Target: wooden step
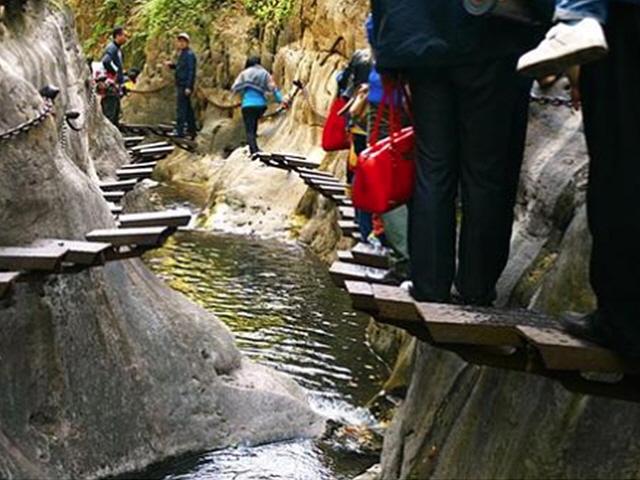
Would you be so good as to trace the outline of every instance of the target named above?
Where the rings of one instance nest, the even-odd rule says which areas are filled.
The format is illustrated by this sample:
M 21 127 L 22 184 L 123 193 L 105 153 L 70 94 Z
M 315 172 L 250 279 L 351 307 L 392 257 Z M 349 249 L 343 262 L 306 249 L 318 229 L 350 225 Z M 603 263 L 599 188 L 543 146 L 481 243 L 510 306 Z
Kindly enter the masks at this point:
M 373 314 L 378 312 L 372 285 L 368 282 L 348 280 L 345 283 L 345 287 L 350 296 L 354 309 Z
M 331 198 L 338 206 L 353 207 L 353 203 L 350 197 L 345 194 L 346 195 L 333 195 Z
M 358 224 L 355 221 L 351 220 L 342 220 L 338 222 L 339 227 L 345 236 L 349 236 L 352 234 L 360 231 Z
M 287 159 L 298 160 L 306 160 L 306 156 L 300 154 L 283 152 L 274 152 L 270 154 L 275 157 Z
M 343 263 L 356 263 L 352 254 L 349 250 L 339 250 L 341 251 L 337 251 L 337 255 L 338 261 L 342 262 Z
M 46 247 L 8 247 L 0 248 L 0 270 L 7 271 L 27 271 L 50 272 L 61 272 L 63 260 L 68 250 L 64 248 L 56 246 L 48 246 Z
M 129 148 L 134 147 L 144 141 L 145 137 L 143 136 L 129 136 L 123 138 L 124 142 L 126 148 Z
M 146 168 L 154 168 L 158 165 L 158 161 L 151 161 L 149 162 L 132 163 L 130 164 L 124 165 L 120 167 L 120 170 L 132 170 Z
M 345 184 L 338 179 L 338 178 L 331 176 L 319 175 L 304 173 L 297 172 L 300 177 L 305 180 L 310 181 L 323 183 L 338 184 Z
M 325 171 L 317 169 L 310 169 L 302 167 L 298 167 L 300 168 L 296 168 L 296 172 L 301 175 L 313 175 L 318 177 L 333 178 L 337 178 L 332 173 Z
M 158 158 L 167 156 L 175 151 L 176 147 L 172 145 L 168 145 L 170 146 L 163 147 L 147 148 L 135 153 L 136 157 L 157 159 Z
M 123 211 L 124 210 L 123 207 L 110 202 L 108 202 L 109 208 L 112 215 L 116 216 L 120 215 Z
M 116 247 L 127 246 L 150 247 L 159 247 L 163 245 L 168 238 L 176 229 L 168 227 L 148 227 L 146 228 L 116 229 L 108 230 L 97 230 L 89 233 L 85 236 L 88 241 L 109 243 Z
M 121 201 L 125 195 L 126 193 L 122 191 L 116 191 L 112 192 L 103 192 L 103 198 L 108 202 L 113 203 L 117 203 Z
M 337 185 L 333 186 L 317 184 L 310 185 L 314 190 L 318 190 L 321 193 L 330 197 L 335 197 L 333 196 L 341 197 L 346 194 L 346 189 L 342 186 Z
M 134 189 L 134 188 L 138 182 L 134 179 L 126 180 L 110 182 L 102 182 L 98 183 L 98 187 L 104 192 L 122 191 L 126 192 Z
M 106 253 L 112 248 L 112 244 L 106 243 L 75 241 L 56 239 L 39 239 L 31 245 L 35 248 L 58 247 L 67 251 L 63 259 L 64 263 L 68 263 L 85 266 L 93 266 L 104 265 L 106 258 Z
M 131 148 L 130 149 L 131 152 L 139 152 L 143 150 L 146 150 L 154 148 L 167 147 L 171 147 L 171 144 L 166 141 L 160 141 L 162 142 L 157 142 L 151 143 L 141 144 Z
M 133 179 L 144 179 L 152 177 L 155 168 L 138 168 L 136 169 L 121 169 L 116 172 L 117 177 L 122 180 Z
M 338 208 L 341 218 L 345 219 L 355 219 L 355 215 L 356 211 L 353 207 L 340 207 Z
M 378 268 L 390 268 L 390 262 L 388 250 L 384 249 L 380 250 L 367 243 L 358 243 L 351 251 L 354 258 L 360 264 Z
M 0 299 L 4 298 L 10 294 L 16 281 L 20 278 L 21 274 L 20 272 L 0 272 Z
M 365 267 L 359 265 L 341 262 L 336 262 L 331 266 L 330 273 L 332 278 L 337 286 L 344 287 L 347 280 L 360 281 L 365 281 L 371 283 L 384 283 L 389 282 L 386 277 L 389 272 L 388 270 Z
M 191 212 L 182 208 L 181 210 L 173 210 L 157 212 L 138 213 L 121 215 L 118 220 L 120 228 L 134 228 L 157 227 L 187 227 L 191 221 L 192 217 Z

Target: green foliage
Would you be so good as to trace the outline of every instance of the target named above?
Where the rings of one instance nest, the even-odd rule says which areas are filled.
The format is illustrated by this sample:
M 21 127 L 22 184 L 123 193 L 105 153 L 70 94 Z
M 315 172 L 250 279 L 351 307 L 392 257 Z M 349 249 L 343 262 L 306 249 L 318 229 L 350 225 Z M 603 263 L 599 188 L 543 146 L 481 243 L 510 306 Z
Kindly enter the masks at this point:
M 264 22 L 270 21 L 280 23 L 284 20 L 289 17 L 292 12 L 294 4 L 294 0 L 243 0 L 245 6 L 249 12 Z

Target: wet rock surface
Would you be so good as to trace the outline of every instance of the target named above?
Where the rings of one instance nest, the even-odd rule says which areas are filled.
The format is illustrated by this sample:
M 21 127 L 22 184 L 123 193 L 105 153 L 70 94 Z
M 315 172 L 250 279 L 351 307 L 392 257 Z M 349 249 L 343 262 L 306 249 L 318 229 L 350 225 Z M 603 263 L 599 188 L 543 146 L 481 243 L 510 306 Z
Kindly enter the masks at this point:
M 41 278 L 18 286 L 15 296 L 0 304 L 0 478 L 94 478 L 135 470 L 172 456 L 244 443 L 255 444 L 321 433 L 323 421 L 311 411 L 303 391 L 286 377 L 242 359 L 226 326 L 164 285 L 137 260 L 115 263 L 78 274 Z M 88 73 L 78 48 L 69 11 L 36 1 L 20 19 L 19 28 L 3 19 L 3 33 L 0 39 L 0 101 L 3 106 L 0 131 L 31 118 L 43 103 L 36 91 L 47 82 L 62 88 L 55 111 L 79 110 L 86 124 L 81 133 L 69 133 L 66 143 L 60 141 L 60 126 L 53 117 L 33 131 L 0 146 L 0 245 L 24 245 L 37 238 L 53 237 L 81 239 L 92 229 L 114 227 L 114 223 L 95 183 L 99 176 L 107 176 L 128 159 L 115 130 L 99 115 L 87 85 Z

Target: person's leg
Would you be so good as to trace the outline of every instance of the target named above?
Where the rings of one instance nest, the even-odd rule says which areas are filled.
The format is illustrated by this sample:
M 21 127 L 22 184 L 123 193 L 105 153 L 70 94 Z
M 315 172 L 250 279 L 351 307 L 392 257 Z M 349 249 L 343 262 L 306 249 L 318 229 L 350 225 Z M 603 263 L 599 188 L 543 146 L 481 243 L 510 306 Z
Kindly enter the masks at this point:
M 605 25 L 608 14 L 608 0 L 557 0 L 556 4 L 555 21 L 573 24 L 577 23 L 587 18 L 592 18 Z
M 410 81 L 413 98 L 414 120 L 417 139 L 417 169 L 416 188 L 410 207 L 410 237 L 411 276 L 413 284 L 413 297 L 420 301 L 449 302 L 455 269 L 456 220 L 455 201 L 457 194 L 459 176 L 458 153 L 458 131 L 455 110 L 455 93 L 446 70 L 414 72 Z
M 519 175 L 524 153 L 528 118 L 528 105 L 531 82 L 517 74 L 515 70 L 516 58 L 506 58 L 487 63 L 455 68 L 458 122 L 460 126 L 462 217 L 459 250 L 459 262 L 456 280 L 456 287 L 466 304 L 489 305 L 496 299 L 496 284 L 508 261 Z
M 373 230 L 373 218 L 371 213 L 356 209 L 356 218 L 363 241 L 367 241 Z M 367 147 L 368 141 L 367 135 L 362 134 L 352 133 L 352 140 L 354 152 L 358 157 Z M 358 173 L 355 173 L 351 179 L 352 183 Z
M 521 57 L 517 68 L 520 73 L 530 77 L 541 78 L 549 75 L 562 73 L 572 66 L 585 64 L 603 57 L 609 51 L 601 24 L 606 23 L 610 0 L 557 0 L 556 6 L 555 21 L 559 23 L 549 31 L 546 37 L 536 48 Z
M 195 137 L 197 134 L 197 127 L 194 109 L 193 108 L 192 97 L 193 94 L 186 98 L 186 118 L 187 130 L 188 134 Z
M 102 98 L 101 103 L 103 113 L 105 116 L 113 125 L 118 126 L 119 120 L 119 98 L 111 92 L 107 92 L 107 94 Z
M 186 119 L 187 113 L 186 102 L 188 98 L 184 93 L 184 88 L 178 87 L 176 92 L 177 96 L 176 135 L 180 137 L 184 136 L 185 131 Z
M 638 139 L 638 126 L 640 122 L 640 61 L 640 6 L 622 3 L 612 3 L 607 33 L 611 48 L 609 58 L 583 68 L 582 84 L 585 130 L 591 161 L 588 197 L 589 223 L 593 238 L 593 251 L 591 265 L 592 284 L 598 298 L 599 310 L 596 320 L 603 342 L 630 356 L 640 357 L 640 249 L 637 242 L 640 237 L 640 216 L 637 205 L 640 188 L 640 143 Z

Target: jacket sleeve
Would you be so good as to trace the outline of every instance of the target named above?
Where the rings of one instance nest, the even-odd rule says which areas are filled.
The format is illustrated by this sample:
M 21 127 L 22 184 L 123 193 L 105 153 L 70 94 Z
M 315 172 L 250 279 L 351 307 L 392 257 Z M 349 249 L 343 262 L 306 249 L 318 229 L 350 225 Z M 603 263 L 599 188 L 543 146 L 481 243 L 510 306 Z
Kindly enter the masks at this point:
M 114 74 L 118 74 L 117 66 L 115 65 L 112 50 L 109 46 L 105 51 L 104 55 L 101 62 L 107 72 Z
M 196 75 L 197 71 L 197 59 L 194 53 L 189 56 L 188 68 L 188 72 L 187 85 L 190 90 L 193 90 L 195 86 Z

